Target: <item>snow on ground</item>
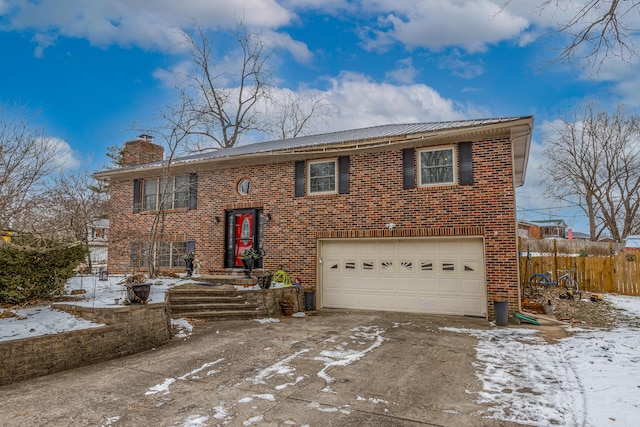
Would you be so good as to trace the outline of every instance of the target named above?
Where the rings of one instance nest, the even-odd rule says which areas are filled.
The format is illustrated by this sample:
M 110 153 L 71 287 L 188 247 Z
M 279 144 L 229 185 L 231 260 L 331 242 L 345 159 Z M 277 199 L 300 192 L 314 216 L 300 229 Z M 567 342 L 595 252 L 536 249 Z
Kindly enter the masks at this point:
M 490 407 L 482 416 L 498 420 L 536 426 L 562 425 L 571 426 L 635 426 L 640 418 L 640 329 L 633 327 L 621 327 L 610 331 L 569 329 L 574 334 L 553 344 L 548 343 L 541 338 L 535 329 L 510 327 L 485 330 L 442 328 L 446 330 L 471 334 L 479 339 L 476 349 L 476 375 L 482 385 L 482 391 L 468 390 L 477 395 L 477 401 Z M 640 298 L 610 295 L 606 298 L 617 307 L 626 310 L 632 315 L 640 318 Z
M 468 389 L 487 409 L 479 415 L 497 420 L 537 426 L 560 425 L 577 425 L 590 427 L 613 426 L 635 426 L 640 418 L 640 329 L 629 325 L 610 330 L 569 329 L 572 335 L 555 343 L 547 343 L 533 327 L 499 327 L 487 330 L 442 328 L 454 332 L 470 334 L 477 338 L 475 367 L 481 390 Z M 334 349 L 315 356 L 307 355 L 308 350 L 301 350 L 264 369 L 248 382 L 261 383 L 272 377 L 282 378 L 274 390 L 295 386 L 306 378 L 297 374 L 291 364 L 296 357 L 311 357 L 326 364 L 317 374 L 326 381 L 325 391 L 330 392 L 331 377 L 326 374 L 330 366 L 346 366 L 357 361 L 384 343 L 383 329 L 369 326 L 352 329 L 352 340 L 363 347 L 357 350 L 343 348 L 341 344 L 336 344 Z M 45 306 L 14 310 L 18 317 L 0 319 L 0 341 L 101 326 Z M 123 276 L 109 276 L 108 281 L 101 281 L 91 275 L 70 279 L 69 289 L 85 289 L 84 298 L 74 304 L 91 307 L 115 307 L 125 298 L 125 288 L 119 284 Z M 222 361 L 216 359 L 178 378 L 169 378 L 148 390 L 146 394 L 167 394 L 175 381 L 212 375 L 219 371 L 211 368 Z M 611 303 L 633 316 L 640 317 L 640 297 L 605 295 Z M 187 282 L 180 279 L 162 279 L 151 287 L 150 303 L 164 301 L 166 291 L 173 285 Z M 195 414 L 185 420 L 185 426 L 207 425 L 207 416 Z M 232 418 L 222 402 L 213 418 L 227 423 Z M 192 327 L 182 318 L 174 321 L 187 337 Z M 323 411 L 349 411 L 346 407 L 323 407 L 316 403 L 314 408 Z M 263 326 L 278 319 L 256 319 Z M 242 401 L 247 402 L 254 398 L 266 399 L 272 396 L 255 395 Z M 243 425 L 261 423 L 260 419 L 249 419 Z M 394 324 L 394 329 L 406 324 Z
M 0 341 L 25 338 L 56 333 L 83 329 L 102 326 L 102 324 L 95 323 L 79 318 L 67 313 L 54 310 L 47 306 L 41 307 L 33 307 L 16 311 L 16 317 L 11 317 L 0 320 Z
M 16 317 L 0 318 L 0 341 L 25 338 L 95 327 L 104 326 L 101 324 L 95 323 L 76 317 L 69 313 L 53 309 L 48 306 L 42 306 L 15 310 Z M 120 283 L 125 277 L 120 275 L 109 275 L 108 280 L 100 281 L 97 276 L 82 276 L 71 278 L 66 286 L 69 293 L 74 290 L 83 290 L 87 293 L 80 294 L 80 300 L 65 303 L 87 307 L 106 308 L 114 308 L 122 304 L 126 297 L 126 288 Z M 176 279 L 164 278 L 160 280 L 152 280 L 151 292 L 148 301 L 150 303 L 164 301 L 167 290 L 176 284 L 195 282 L 190 279 Z M 176 336 L 180 338 L 187 337 L 191 332 L 191 327 L 185 319 L 172 319 L 172 324 L 176 325 L 180 333 Z

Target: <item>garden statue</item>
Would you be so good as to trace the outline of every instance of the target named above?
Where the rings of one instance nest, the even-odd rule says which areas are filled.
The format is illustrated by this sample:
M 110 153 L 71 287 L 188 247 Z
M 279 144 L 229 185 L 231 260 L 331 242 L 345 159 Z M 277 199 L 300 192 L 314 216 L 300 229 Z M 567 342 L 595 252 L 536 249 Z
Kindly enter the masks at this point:
M 192 262 L 193 269 L 192 276 L 193 277 L 200 277 L 200 270 L 202 263 L 198 256 L 196 254 Z

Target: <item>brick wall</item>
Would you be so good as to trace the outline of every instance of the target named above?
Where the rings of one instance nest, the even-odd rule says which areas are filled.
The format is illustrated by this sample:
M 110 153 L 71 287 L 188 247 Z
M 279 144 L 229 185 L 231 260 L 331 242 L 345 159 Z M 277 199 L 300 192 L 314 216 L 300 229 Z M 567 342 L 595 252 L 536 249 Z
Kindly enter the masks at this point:
M 294 161 L 214 170 L 191 170 L 198 173 L 198 205 L 196 210 L 167 213 L 165 228 L 167 233 L 178 233 L 196 241 L 196 250 L 203 260 L 202 274 L 222 270 L 224 266 L 224 221 L 226 209 L 259 208 L 271 214 L 272 220 L 264 224 L 264 268 L 275 271 L 281 264 L 309 289 L 315 290 L 317 237 L 322 236 L 347 236 L 366 231 L 373 236 L 389 236 L 384 224 L 390 222 L 397 224 L 396 232 L 415 231 L 406 235 L 426 235 L 439 236 L 472 235 L 484 237 L 487 281 L 488 311 L 492 312 L 494 299 L 509 300 L 511 312 L 517 308 L 518 296 L 515 208 L 511 144 L 507 136 L 500 138 L 473 140 L 473 184 L 402 190 L 402 153 L 399 149 L 350 155 L 350 193 L 321 196 L 294 197 Z M 133 181 L 111 181 L 111 223 L 109 250 L 109 270 L 116 272 L 129 272 L 129 240 L 150 228 L 155 215 L 147 213 L 132 214 Z M 251 193 L 243 197 L 236 192 L 236 184 L 243 177 L 251 180 Z M 218 224 L 213 220 L 216 216 L 222 219 Z
M 170 338 L 170 321 L 165 303 L 144 305 L 136 305 L 105 309 L 83 307 L 61 304 L 58 307 L 81 317 L 100 323 L 106 323 L 107 326 L 22 339 L 0 342 L 0 354 L 2 354 L 2 368 L 0 372 L 0 386 L 23 380 L 118 358 L 166 344 Z

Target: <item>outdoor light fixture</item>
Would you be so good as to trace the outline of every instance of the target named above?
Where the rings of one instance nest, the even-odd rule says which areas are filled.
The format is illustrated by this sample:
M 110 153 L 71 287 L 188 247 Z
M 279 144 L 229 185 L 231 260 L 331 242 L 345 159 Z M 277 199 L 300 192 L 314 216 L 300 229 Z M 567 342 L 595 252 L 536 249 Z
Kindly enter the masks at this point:
M 267 213 L 265 216 L 266 221 L 271 221 L 272 219 L 272 217 L 270 213 Z
M 220 217 L 216 216 L 215 215 L 214 221 L 217 223 L 221 222 L 220 221 Z

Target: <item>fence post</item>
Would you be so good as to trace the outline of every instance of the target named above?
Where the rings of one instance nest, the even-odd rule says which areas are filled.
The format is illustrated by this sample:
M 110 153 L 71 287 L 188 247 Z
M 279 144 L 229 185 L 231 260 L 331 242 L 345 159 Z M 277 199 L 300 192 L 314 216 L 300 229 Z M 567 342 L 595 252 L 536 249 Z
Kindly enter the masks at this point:
M 557 244 L 557 240 L 553 238 L 554 263 L 554 267 L 552 275 L 554 281 L 557 282 L 558 280 L 558 261 Z

